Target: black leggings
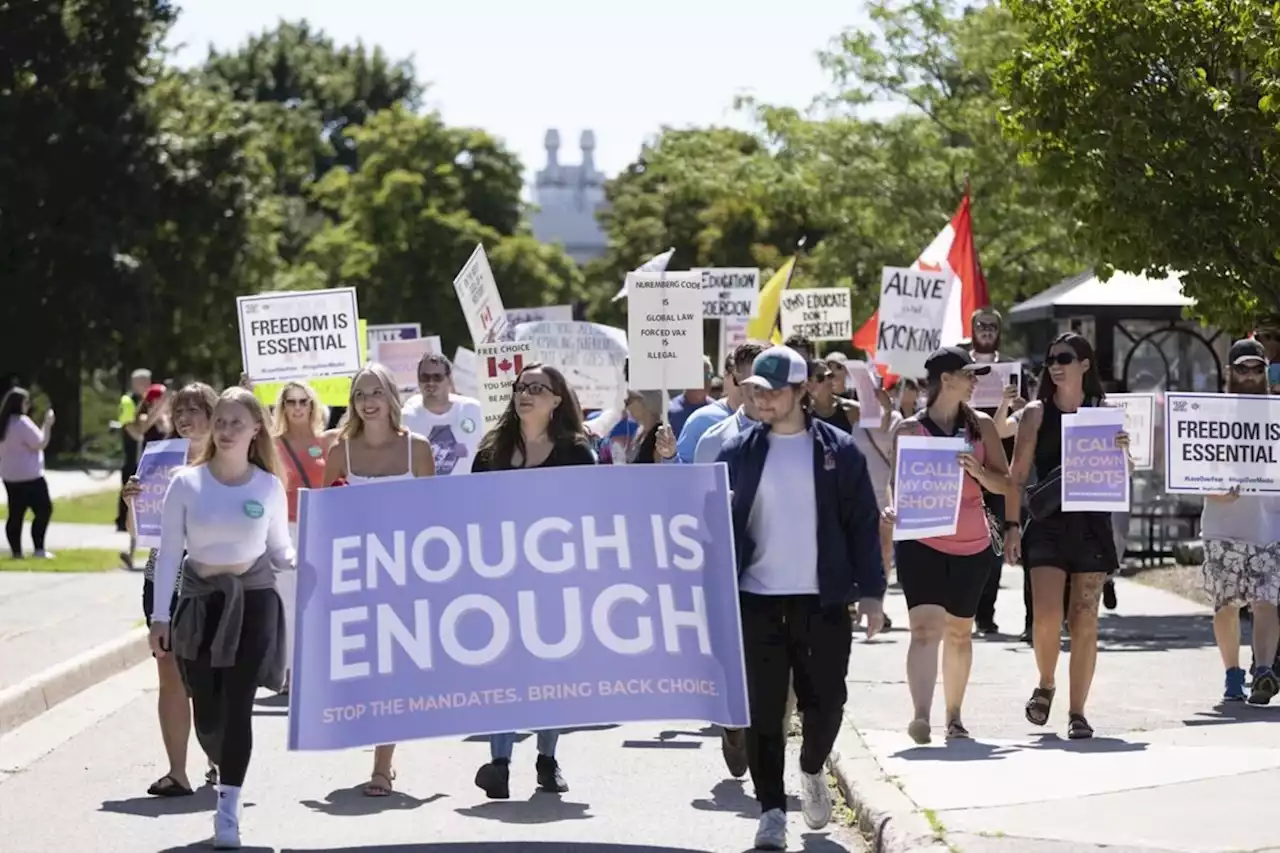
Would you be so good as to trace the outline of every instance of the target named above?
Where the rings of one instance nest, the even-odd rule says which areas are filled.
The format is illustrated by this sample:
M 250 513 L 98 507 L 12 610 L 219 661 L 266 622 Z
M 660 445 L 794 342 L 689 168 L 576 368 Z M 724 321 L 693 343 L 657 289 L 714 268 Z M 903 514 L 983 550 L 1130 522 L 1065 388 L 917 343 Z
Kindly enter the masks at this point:
M 34 480 L 15 482 L 5 481 L 9 515 L 5 527 L 8 544 L 14 557 L 22 557 L 21 532 L 26 513 L 29 509 L 33 515 L 31 532 L 34 549 L 38 552 L 44 550 L 46 532 L 51 519 L 53 507 L 45 478 L 41 477 Z
M 235 662 L 231 667 L 217 668 L 210 665 L 209 646 L 221 615 L 223 600 L 219 593 L 210 598 L 206 619 L 207 631 L 196 660 L 178 659 L 183 679 L 192 701 L 194 722 L 197 738 L 202 748 L 218 768 L 220 784 L 241 788 L 247 771 L 253 745 L 252 724 L 255 694 L 259 685 L 259 673 L 274 641 L 280 607 L 275 589 L 245 590 L 243 624 Z M 184 619 L 190 601 L 180 600 L 173 622 Z

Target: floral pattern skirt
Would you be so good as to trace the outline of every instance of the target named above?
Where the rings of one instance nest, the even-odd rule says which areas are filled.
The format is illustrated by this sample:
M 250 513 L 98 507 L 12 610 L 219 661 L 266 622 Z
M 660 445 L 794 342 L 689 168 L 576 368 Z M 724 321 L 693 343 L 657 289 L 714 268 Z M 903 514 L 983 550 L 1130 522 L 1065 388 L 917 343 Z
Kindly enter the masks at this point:
M 1254 601 L 1280 603 L 1280 552 L 1274 547 L 1264 547 L 1224 540 L 1208 539 L 1204 541 L 1205 556 L 1203 565 L 1205 589 L 1212 599 L 1215 611 L 1230 605 L 1239 606 Z

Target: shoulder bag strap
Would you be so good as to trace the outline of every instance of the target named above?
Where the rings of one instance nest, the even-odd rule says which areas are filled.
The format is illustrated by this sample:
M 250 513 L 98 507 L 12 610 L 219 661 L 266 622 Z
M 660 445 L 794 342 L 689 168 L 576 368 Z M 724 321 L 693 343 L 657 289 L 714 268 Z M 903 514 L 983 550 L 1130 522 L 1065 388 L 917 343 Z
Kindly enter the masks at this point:
M 296 469 L 305 487 L 309 489 L 314 488 L 311 483 L 308 475 L 299 457 L 291 446 L 287 438 L 282 437 L 281 442 L 284 446 Z

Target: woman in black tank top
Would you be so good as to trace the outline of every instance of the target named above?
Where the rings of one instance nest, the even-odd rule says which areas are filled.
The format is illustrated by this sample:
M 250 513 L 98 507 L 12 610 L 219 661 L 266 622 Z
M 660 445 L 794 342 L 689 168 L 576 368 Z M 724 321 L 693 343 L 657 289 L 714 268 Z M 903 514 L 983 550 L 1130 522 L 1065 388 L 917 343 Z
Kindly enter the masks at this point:
M 1055 678 L 1066 592 L 1066 619 L 1071 640 L 1070 687 L 1068 738 L 1085 740 L 1094 734 L 1083 713 L 1097 661 L 1098 613 L 1099 600 L 1107 575 L 1119 567 L 1109 513 L 1055 511 L 1027 522 L 1024 530 L 1019 529 L 1020 506 L 1011 501 L 1007 507 L 1005 557 L 1010 564 L 1021 562 L 1030 572 L 1033 610 L 1032 639 L 1040 680 L 1025 708 L 1027 720 L 1038 727 L 1047 723 L 1055 692 Z M 1062 416 L 1085 406 L 1101 405 L 1104 397 L 1097 371 L 1094 351 L 1086 339 L 1075 334 L 1064 334 L 1052 341 L 1041 373 L 1038 399 L 1027 406 L 1018 426 L 1012 470 L 1015 489 L 1023 490 L 1033 469 L 1038 482 L 1055 481 L 1062 462 Z M 1128 437 L 1121 434 L 1116 443 L 1128 450 Z

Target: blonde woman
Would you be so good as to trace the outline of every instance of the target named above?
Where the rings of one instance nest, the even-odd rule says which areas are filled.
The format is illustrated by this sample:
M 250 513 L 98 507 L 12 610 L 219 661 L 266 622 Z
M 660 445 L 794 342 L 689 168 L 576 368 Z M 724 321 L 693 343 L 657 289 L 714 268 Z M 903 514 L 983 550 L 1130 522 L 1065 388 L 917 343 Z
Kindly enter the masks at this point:
M 271 430 L 284 469 L 290 534 L 295 551 L 298 545 L 297 530 L 298 488 L 314 489 L 323 487 L 327 453 L 337 437 L 337 430 L 324 431 L 329 413 L 312 388 L 305 383 L 292 381 L 285 384 L 277 398 Z M 277 587 L 285 609 L 286 673 L 284 692 L 288 693 L 289 675 L 293 657 L 293 627 L 296 610 L 297 586 L 296 571 L 283 571 L 277 575 Z
M 433 476 L 435 472 L 434 454 L 426 438 L 412 433 L 401 424 L 401 403 L 394 378 L 387 368 L 377 363 L 370 363 L 353 377 L 345 422 L 339 427 L 338 442 L 329 449 L 323 480 L 325 484 L 362 484 L 371 482 Z M 385 797 L 392 793 L 395 774 L 393 769 L 394 745 L 382 745 L 375 748 L 374 767 L 363 794 L 372 797 Z
M 191 796 L 194 792 L 187 775 L 187 758 L 191 724 L 191 703 L 175 659 L 171 656 L 156 657 L 158 680 L 157 709 L 163 743 L 169 764 L 168 772 L 149 787 L 148 794 L 159 797 Z M 216 392 L 205 383 L 192 383 L 175 392 L 170 402 L 170 418 L 178 436 L 189 441 L 187 461 L 191 462 L 208 442 L 214 409 L 218 399 Z M 143 616 L 150 627 L 155 607 L 155 568 L 159 553 L 158 549 L 151 549 L 145 566 L 142 595 Z M 131 539 L 136 537 L 134 502 L 142 488 L 137 475 L 129 477 L 121 493 L 126 505 L 126 526 Z M 216 782 L 216 770 L 211 761 L 206 781 Z M 177 607 L 177 593 L 169 598 L 170 615 Z M 175 582 L 175 590 L 181 581 L 180 576 Z
M 283 682 L 284 620 L 273 569 L 291 568 L 294 556 L 288 533 L 287 502 L 281 468 L 262 404 L 246 388 L 232 387 L 223 392 L 214 409 L 210 435 L 189 466 L 173 475 L 162 508 L 160 552 L 156 561 L 150 646 L 157 657 L 174 656 L 191 697 L 197 738 L 219 769 L 218 803 L 214 818 L 214 848 L 240 848 L 240 796 L 252 749 L 253 700 L 258 686 L 280 691 Z M 169 607 L 181 565 L 183 579 L 171 620 Z

